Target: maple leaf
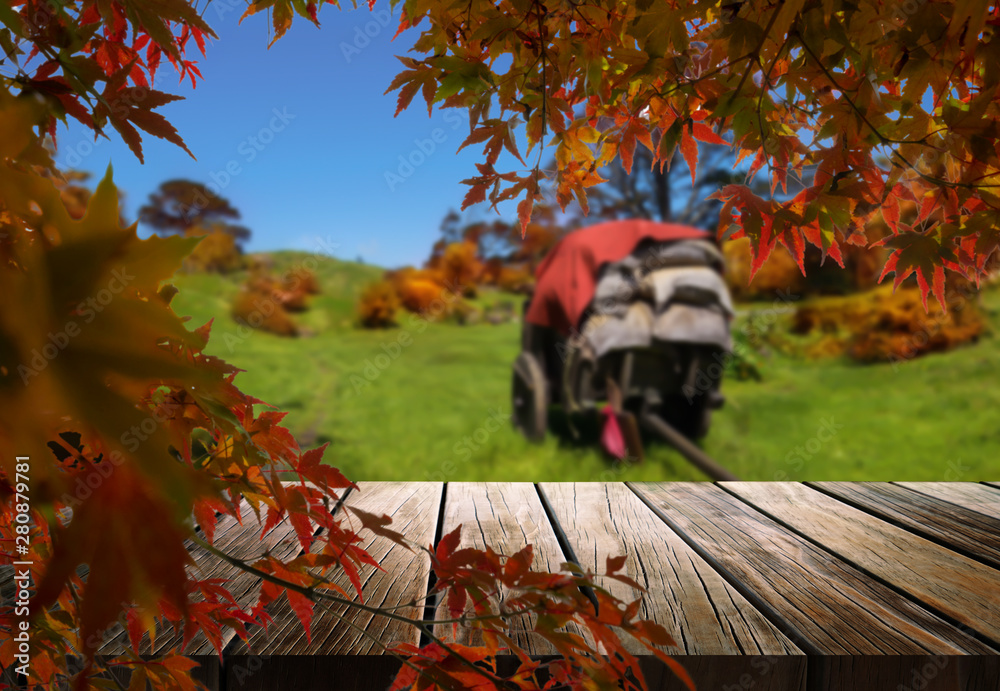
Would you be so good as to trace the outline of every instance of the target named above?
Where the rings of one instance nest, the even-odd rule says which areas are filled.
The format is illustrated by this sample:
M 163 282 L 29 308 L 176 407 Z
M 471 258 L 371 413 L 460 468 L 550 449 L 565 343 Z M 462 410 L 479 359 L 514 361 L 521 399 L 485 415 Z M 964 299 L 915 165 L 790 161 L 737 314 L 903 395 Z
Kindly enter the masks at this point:
M 343 475 L 339 469 L 322 462 L 322 456 L 329 443 L 325 443 L 320 447 L 303 452 L 300 456 L 296 469 L 305 480 L 312 482 L 325 491 L 330 492 L 334 489 L 352 489 L 357 490 L 358 486 Z
M 390 530 L 384 526 L 391 524 L 392 518 L 386 515 L 377 516 L 361 509 L 355 506 L 347 506 L 348 511 L 360 518 L 363 526 L 377 535 L 384 537 L 401 546 L 411 551 L 413 551 L 404 535 L 396 531 Z
M 314 602 L 298 591 L 280 585 L 270 580 L 262 580 L 258 607 L 263 607 L 284 594 L 292 610 L 302 625 L 307 635 L 307 640 L 311 640 L 311 628 L 314 606 Z M 272 556 L 268 556 L 252 565 L 257 569 L 270 574 L 287 583 L 298 586 L 311 586 L 314 579 L 301 571 L 289 569 L 289 566 Z
M 886 237 L 873 244 L 877 246 L 887 246 L 894 250 L 887 261 L 879 278 L 880 283 L 890 271 L 895 273 L 894 288 L 898 287 L 907 276 L 915 273 L 925 311 L 927 310 L 927 293 L 932 290 L 943 310 L 947 312 L 944 294 L 944 267 L 935 262 L 942 256 L 953 262 L 958 259 L 952 250 L 941 245 L 940 240 L 930 232 L 920 233 L 911 231 Z
M 104 101 L 95 108 L 94 115 L 98 122 L 107 119 L 118 132 L 140 162 L 144 162 L 140 136 L 135 126 L 148 133 L 171 142 L 182 148 L 194 159 L 193 153 L 189 150 L 176 130 L 163 116 L 152 110 L 173 101 L 183 100 L 183 97 L 149 89 L 125 86 L 125 82 L 132 67 L 131 62 L 113 75 L 107 82 L 102 95 Z
M 136 407 L 137 390 L 177 380 L 200 384 L 210 392 L 219 381 L 163 345 L 166 340 L 179 346 L 197 347 L 198 337 L 185 329 L 182 321 L 156 296 L 160 281 L 172 274 L 193 243 L 187 239 L 153 237 L 139 241 L 133 228 L 118 228 L 118 201 L 109 170 L 94 194 L 83 219 L 70 219 L 52 182 L 0 168 L 0 188 L 22 190 L 24 205 L 12 205 L 12 212 L 32 215 L 28 200 L 35 200 L 61 243 L 46 251 L 37 243 L 23 243 L 18 250 L 21 260 L 37 269 L 26 273 L 10 267 L 0 271 L 0 285 L 7 300 L 0 318 L 0 332 L 8 333 L 19 322 L 16 350 L 4 352 L 2 364 L 24 384 L 0 399 L 2 442 L 26 449 L 37 449 L 38 458 L 49 456 L 43 442 L 66 428 L 67 420 L 76 420 L 89 437 L 104 439 L 109 451 L 133 461 L 181 502 L 192 500 L 192 476 L 168 454 L 169 433 L 159 425 L 142 446 L 131 430 L 140 428 L 150 414 Z M 32 362 L 32 350 L 42 347 L 55 323 L 73 332 L 56 358 L 39 370 L 24 364 Z M 195 494 L 209 493 L 199 478 Z M 44 466 L 36 471 L 44 477 Z
M 182 0 L 159 0 L 155 3 L 144 2 L 140 0 L 121 0 L 118 6 L 124 10 L 125 15 L 135 27 L 141 27 L 158 46 L 176 59 L 181 59 L 181 51 L 169 26 L 169 22 L 180 22 L 186 27 L 192 27 L 214 38 L 219 38 L 202 18 L 191 4 Z M 113 5 L 97 3 L 97 7 L 106 21 L 113 18 L 111 14 Z
M 518 122 L 517 117 L 510 120 L 491 119 L 484 122 L 478 127 L 474 129 L 457 150 L 459 151 L 471 144 L 486 142 L 483 152 L 486 156 L 487 164 L 491 166 L 495 164 L 501 150 L 505 149 L 513 155 L 524 165 L 523 160 L 517 149 L 513 134 Z
M 54 603 L 69 575 L 82 563 L 90 566 L 80 611 L 82 651 L 88 657 L 94 653 L 101 639 L 98 633 L 117 617 L 121 602 L 135 600 L 144 608 L 154 609 L 162 597 L 184 614 L 187 608 L 185 564 L 193 563 L 184 545 L 185 536 L 177 520 L 178 508 L 150 489 L 149 485 L 139 474 L 122 465 L 96 489 L 91 497 L 76 510 L 67 527 L 53 529 L 54 554 L 31 602 L 32 611 L 38 613 Z M 140 561 L 133 558 L 136 554 L 144 555 Z
M 698 147 L 696 142 L 688 131 L 684 129 L 681 136 L 680 145 L 681 152 L 689 168 L 693 185 L 696 179 L 698 156 Z
M 416 93 L 421 90 L 428 107 L 428 116 L 432 114 L 432 105 L 437 89 L 437 79 L 441 71 L 430 65 L 416 60 L 412 58 L 396 56 L 400 61 L 410 69 L 402 71 L 394 78 L 384 94 L 400 89 L 397 105 L 394 116 L 398 116 L 398 114 L 408 107 Z
M 626 120 L 620 137 L 618 153 L 621 157 L 622 163 L 626 173 L 631 173 L 636 142 L 641 142 L 648 150 L 653 151 L 652 138 L 647 125 L 641 118 L 631 117 Z

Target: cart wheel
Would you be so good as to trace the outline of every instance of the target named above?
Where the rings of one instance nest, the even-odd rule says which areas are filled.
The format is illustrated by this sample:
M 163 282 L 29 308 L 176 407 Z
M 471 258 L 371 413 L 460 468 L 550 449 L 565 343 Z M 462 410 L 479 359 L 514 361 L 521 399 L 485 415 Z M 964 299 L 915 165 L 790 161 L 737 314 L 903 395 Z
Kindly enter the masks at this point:
M 520 352 L 513 366 L 512 395 L 512 423 L 525 437 L 532 441 L 543 441 L 547 426 L 547 417 L 549 398 L 544 373 L 536 357 L 527 352 Z
M 597 370 L 597 359 L 592 347 L 586 338 L 570 338 L 568 345 L 563 377 L 563 397 L 560 402 L 567 412 L 574 413 L 589 407 L 593 407 L 595 399 L 593 379 Z

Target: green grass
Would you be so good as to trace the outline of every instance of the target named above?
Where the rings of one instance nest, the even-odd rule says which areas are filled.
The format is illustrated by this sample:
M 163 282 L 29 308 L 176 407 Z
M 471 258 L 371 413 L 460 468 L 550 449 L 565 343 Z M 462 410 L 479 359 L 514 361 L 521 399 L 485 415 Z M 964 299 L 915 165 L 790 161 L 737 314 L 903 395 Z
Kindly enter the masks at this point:
M 381 274 L 378 268 L 322 259 L 316 270 L 325 291 L 299 319 L 316 333 L 311 338 L 289 339 L 240 330 L 228 315 L 228 303 L 242 276 L 179 276 L 175 308 L 198 324 L 216 317 L 209 351 L 246 370 L 236 380 L 245 391 L 289 412 L 286 423 L 304 446 L 331 442 L 325 457 L 355 480 L 558 481 L 704 479 L 689 463 L 661 442 L 648 444 L 645 463 L 614 468 L 595 445 L 552 434 L 540 445 L 528 443 L 503 422 L 509 413 L 510 366 L 519 349 L 519 324 L 460 326 L 449 323 L 425 323 L 405 315 L 399 328 L 369 332 L 353 328 L 353 306 L 360 287 Z M 726 380 L 723 385 L 727 406 L 716 413 L 704 449 L 742 480 L 1000 480 L 1000 430 L 995 412 L 1000 408 L 1000 349 L 992 336 L 969 347 L 893 365 L 860 366 L 845 360 L 806 362 L 776 356 L 763 361 L 763 382 Z M 278 269 L 303 261 L 304 254 L 278 253 Z M 1000 310 L 1000 290 L 994 288 L 985 296 L 995 318 Z M 833 432 L 820 432 L 825 420 L 834 424 Z M 496 295 L 484 295 L 484 304 L 496 300 Z

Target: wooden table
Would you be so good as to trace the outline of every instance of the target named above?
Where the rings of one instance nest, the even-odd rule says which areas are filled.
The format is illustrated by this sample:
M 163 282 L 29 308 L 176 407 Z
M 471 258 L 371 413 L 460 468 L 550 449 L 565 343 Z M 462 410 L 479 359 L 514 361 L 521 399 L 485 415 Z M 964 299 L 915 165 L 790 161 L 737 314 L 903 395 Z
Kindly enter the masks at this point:
M 980 483 L 457 483 L 384 483 L 364 483 L 346 498 L 348 504 L 393 517 L 393 527 L 426 546 L 462 523 L 464 544 L 510 554 L 531 542 L 535 547 L 535 565 L 556 571 L 565 560 L 603 571 L 606 557 L 627 553 L 626 572 L 648 589 L 641 615 L 663 624 L 678 643 L 673 650 L 702 688 L 714 691 L 855 689 L 997 691 L 1000 678 L 1000 484 Z M 399 665 L 395 658 L 379 654 L 378 643 L 420 642 L 416 631 L 378 616 L 352 615 L 360 632 L 317 609 L 309 641 L 283 597 L 271 607 L 273 626 L 251 631 L 250 648 L 228 631 L 222 661 L 201 634 L 184 651 L 203 662 L 202 676 L 214 689 L 386 689 Z M 386 570 L 367 569 L 362 575 L 367 602 L 388 606 L 411 601 L 425 594 L 430 576 L 428 556 L 407 551 L 379 538 L 363 544 Z M 288 523 L 279 524 L 259 540 L 260 527 L 252 520 L 241 526 L 226 518 L 216 530 L 216 546 L 248 561 L 268 550 L 282 556 L 294 556 L 300 548 Z M 246 608 L 256 603 L 260 582 L 191 547 L 204 572 L 231 580 L 230 590 Z M 654 689 L 682 688 L 653 658 L 643 658 Z M 530 652 L 543 656 L 554 652 L 522 627 L 515 635 Z M 100 653 L 122 653 L 125 635 L 113 631 Z M 635 599 L 631 588 L 610 580 L 606 587 L 623 599 Z M 157 653 L 176 642 L 163 634 L 152 651 L 145 640 L 146 653 Z M 420 618 L 423 608 L 404 607 L 401 613 Z

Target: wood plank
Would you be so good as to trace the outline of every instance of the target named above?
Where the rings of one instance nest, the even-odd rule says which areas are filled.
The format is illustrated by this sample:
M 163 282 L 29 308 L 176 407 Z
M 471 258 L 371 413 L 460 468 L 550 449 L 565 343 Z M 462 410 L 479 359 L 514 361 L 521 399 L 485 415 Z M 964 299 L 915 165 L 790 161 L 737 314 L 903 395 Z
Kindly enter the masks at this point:
M 623 483 L 541 483 L 540 488 L 548 498 L 553 512 L 581 566 L 596 571 L 605 571 L 607 558 L 627 554 L 625 572 L 647 589 L 640 611 L 640 617 L 653 620 L 665 627 L 679 645 L 667 651 L 673 655 L 728 655 L 803 654 L 799 649 L 669 528 Z M 615 579 L 602 579 L 599 584 L 624 601 L 633 601 L 640 593 Z M 642 644 L 626 636 L 632 654 L 649 653 Z
M 959 670 L 960 686 L 961 691 L 978 691 L 982 689 L 1000 689 L 1000 656 L 991 655 L 989 656 L 963 656 L 954 658 L 954 663 Z
M 329 612 L 319 606 L 315 607 L 310 640 L 288 604 L 284 596 L 267 607 L 274 621 L 266 629 L 255 628 L 250 635 L 250 645 L 236 638 L 226 651 L 227 656 L 254 653 L 265 655 L 362 655 L 382 653 L 382 646 L 398 642 L 419 643 L 419 630 L 407 624 L 357 610 L 346 605 L 331 605 Z M 359 569 L 366 604 L 381 607 L 395 607 L 394 612 L 412 619 L 421 619 L 424 607 L 420 598 L 425 597 L 430 569 L 430 557 L 422 550 L 409 551 L 359 527 L 363 540 L 360 546 L 368 551 L 384 570 L 364 566 Z M 417 544 L 428 545 L 433 543 L 442 492 L 442 483 L 416 482 L 372 482 L 360 484 L 360 491 L 351 492 L 345 504 L 379 515 L 386 514 L 393 518 L 391 528 L 402 533 Z M 334 573 L 333 581 L 350 593 L 355 592 L 347 576 L 341 571 Z M 341 619 L 345 617 L 377 640 L 359 633 Z
M 255 520 L 247 522 L 246 529 L 226 552 L 230 555 L 252 564 L 269 552 L 278 559 L 284 560 L 293 558 L 301 552 L 294 529 L 287 517 L 261 537 L 261 526 Z M 256 604 L 259 597 L 260 578 L 254 575 L 213 557 L 214 563 L 205 569 L 206 577 L 227 579 L 227 587 L 239 606 L 246 612 Z M 195 654 L 210 654 L 216 652 L 214 646 L 200 631 L 192 640 L 187 649 Z M 238 637 L 234 629 L 225 628 L 222 635 L 222 644 L 223 650 Z
M 222 670 L 218 655 L 208 656 L 187 656 L 199 664 L 190 671 L 193 679 L 203 685 L 210 691 L 218 691 L 222 688 L 221 684 Z M 97 678 L 116 679 L 123 687 L 128 687 L 132 674 L 132 669 L 116 666 L 110 668 Z M 69 669 L 82 670 L 82 660 L 75 658 L 68 658 Z M 107 656 L 98 656 L 98 660 L 103 664 L 113 659 Z M 68 686 L 59 688 L 70 688 Z
M 993 654 L 994 650 L 849 565 L 818 548 L 719 487 L 705 483 L 627 483 L 638 494 L 646 499 L 684 538 L 734 581 L 757 600 L 770 608 L 804 638 L 819 655 L 888 654 L 953 654 L 970 653 Z M 769 487 L 776 483 L 749 483 Z M 789 634 L 798 645 L 800 639 Z
M 354 691 L 386 691 L 402 663 L 390 656 L 286 656 L 230 657 L 226 662 L 227 691 L 272 691 L 276 689 L 294 689 L 298 691 L 327 691 L 332 688 Z M 731 656 L 679 656 L 678 660 L 692 677 L 700 690 L 727 691 L 805 691 L 806 656 L 743 657 Z M 686 691 L 687 687 L 661 662 L 653 656 L 641 656 L 640 665 L 650 691 Z M 497 661 L 499 674 L 506 676 L 513 674 L 520 662 L 513 656 L 501 656 Z M 553 658 L 534 657 L 543 663 Z
M 224 516 L 219 520 L 214 538 L 214 546 L 236 558 L 252 563 L 269 549 L 282 558 L 294 555 L 296 545 L 288 538 L 295 537 L 290 523 L 285 519 L 261 537 L 261 525 L 247 502 L 243 500 L 240 512 L 242 523 L 231 516 Z M 188 549 L 197 564 L 193 569 L 199 579 L 218 578 L 227 581 L 226 586 L 243 609 L 248 609 L 255 603 L 259 587 L 259 578 L 221 560 L 192 542 L 187 542 Z M 157 626 L 155 646 L 150 645 L 148 635 L 144 635 L 139 652 L 143 655 L 161 655 L 183 643 L 183 633 L 175 634 L 172 627 L 165 628 Z M 106 641 L 99 649 L 99 654 L 111 656 L 121 654 L 131 648 L 126 632 L 120 624 L 115 624 L 104 633 Z M 217 651 L 203 633 L 197 632 L 183 652 L 187 655 L 200 656 L 216 655 Z M 236 636 L 232 628 L 223 631 L 223 647 Z
M 16 596 L 17 586 L 13 579 L 15 574 L 15 566 L 12 564 L 0 564 L 0 602 L 5 603 L 12 602 Z
M 986 614 L 1000 611 L 1000 572 L 874 517 L 806 486 L 796 483 L 756 483 L 734 482 L 723 486 L 757 508 L 816 542 L 845 561 L 907 593 L 921 602 L 985 636 L 995 645 L 1000 645 L 1000 619 Z
M 977 691 L 1000 688 L 1000 676 L 997 656 L 978 656 L 974 655 L 954 656 L 938 655 L 932 656 L 832 656 L 810 659 L 808 691 L 839 691 L 843 689 L 891 689 L 905 691 Z
M 281 655 L 277 656 L 239 656 L 227 657 L 225 691 L 273 691 L 277 689 L 287 689 L 297 691 L 328 691 L 333 688 L 354 691 L 387 691 L 401 666 L 400 660 L 390 656 Z
M 810 658 L 803 655 L 747 656 L 725 655 L 678 655 L 673 658 L 681 664 L 695 682 L 697 691 L 806 691 L 807 671 Z M 687 691 L 687 687 L 658 659 L 652 656 L 641 656 L 640 667 L 645 675 L 649 691 Z
M 983 484 L 968 482 L 894 482 L 893 484 L 961 506 L 966 509 L 974 511 L 1000 520 L 1000 491 Z
M 818 482 L 806 484 L 898 526 L 974 559 L 981 561 L 995 568 L 1000 568 L 1000 519 L 995 519 L 940 499 L 882 482 L 847 483 L 843 482 Z
M 271 529 L 266 535 L 260 536 L 261 524 L 249 519 L 247 528 L 239 540 L 233 544 L 231 554 L 252 563 L 268 552 L 281 560 L 292 559 L 302 551 L 287 515 L 282 521 Z M 213 557 L 214 565 L 205 567 L 203 578 L 227 578 L 230 592 L 240 607 L 247 611 L 257 603 L 259 596 L 260 580 L 257 576 L 235 568 Z M 188 646 L 189 653 L 200 654 L 216 654 L 215 648 L 200 631 Z M 237 636 L 235 630 L 226 628 L 223 632 L 222 645 L 224 650 Z M 339 494 L 341 498 L 349 496 L 352 490 L 348 489 Z M 311 482 L 305 484 L 317 489 Z M 332 501 L 326 497 L 325 502 Z
M 459 526 L 463 525 L 461 546 L 482 549 L 488 546 L 499 554 L 512 555 L 531 543 L 534 548 L 532 570 L 558 572 L 566 560 L 532 483 L 449 483 L 446 495 L 443 534 L 447 534 Z M 534 617 L 523 616 L 513 619 L 509 635 L 529 654 L 547 655 L 557 652 L 553 646 L 532 631 Z M 463 644 L 482 645 L 482 638 L 479 632 L 470 628 L 460 628 L 457 636 L 452 636 L 452 625 L 438 625 L 434 631 L 437 636 Z M 442 604 L 435 615 L 437 619 L 449 619 L 446 607 Z

